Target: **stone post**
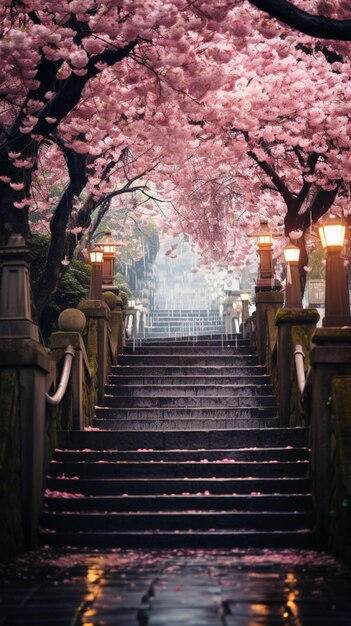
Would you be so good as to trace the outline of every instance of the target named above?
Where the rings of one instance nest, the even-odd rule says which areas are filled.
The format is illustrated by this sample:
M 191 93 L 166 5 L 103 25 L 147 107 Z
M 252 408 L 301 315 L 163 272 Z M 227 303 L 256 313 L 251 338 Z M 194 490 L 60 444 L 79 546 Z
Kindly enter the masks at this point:
M 107 301 L 104 296 L 111 293 L 118 298 L 114 300 L 113 309 L 113 313 L 114 321 L 111 320 L 111 331 L 113 335 L 116 331 L 117 351 L 117 355 L 123 353 L 123 348 L 125 345 L 125 326 L 123 314 L 123 302 L 121 297 L 119 294 L 119 288 L 112 284 L 103 284 L 102 289 L 102 299 L 106 301 L 109 306 L 110 308 L 110 302 Z M 112 332 L 112 324 L 114 329 Z
M 284 299 L 283 293 L 276 290 L 270 289 L 267 290 L 256 287 L 256 342 L 259 364 L 262 365 L 266 365 L 267 359 L 267 313 L 268 309 L 272 309 L 275 311 L 282 307 Z
M 304 336 L 305 341 L 300 340 L 298 343 L 304 344 L 307 358 L 310 350 L 310 340 L 313 332 L 319 319 L 319 315 L 316 309 L 288 308 L 282 308 L 276 313 L 275 323 L 278 328 L 277 347 L 277 364 L 278 386 L 278 413 L 280 426 L 284 427 L 290 425 L 293 386 L 293 381 L 296 380 L 295 362 L 293 357 L 294 347 L 293 328 L 298 329 L 301 336 Z
M 312 406 L 311 429 L 311 442 L 312 454 L 311 465 L 316 523 L 316 531 L 318 547 L 327 548 L 330 529 L 330 512 L 331 504 L 330 499 L 332 491 L 331 461 L 332 451 L 331 435 L 332 431 L 330 415 L 331 393 L 331 378 L 336 375 L 349 374 L 351 370 L 351 327 L 340 328 L 331 327 L 316 330 L 312 339 L 314 344 L 310 357 L 312 372 Z
M 51 355 L 53 359 L 57 364 L 63 357 L 64 351 L 69 344 L 74 350 L 75 356 L 72 363 L 72 367 L 68 389 L 69 397 L 66 398 L 66 393 L 62 403 L 65 414 L 65 418 L 68 428 L 75 430 L 83 430 L 85 425 L 90 424 L 93 414 L 94 402 L 91 402 L 92 410 L 92 415 L 85 415 L 84 390 L 85 369 L 89 373 L 89 366 L 84 343 L 81 334 L 84 330 L 86 325 L 86 318 L 82 311 L 75 309 L 66 309 L 60 315 L 58 321 L 59 331 L 52 334 L 50 340 Z
M 121 297 L 117 294 L 117 301 L 115 306 L 114 311 L 116 317 L 117 337 L 117 354 L 123 354 L 123 348 L 125 345 L 125 325 L 123 315 L 123 302 Z
M 29 271 L 30 253 L 22 236 L 14 235 L 9 238 L 8 245 L 0 248 L 1 276 L 0 321 L 0 377 L 1 399 L 0 430 L 0 457 L 2 469 L 6 476 L 6 483 L 1 491 L 0 514 L 2 531 L 1 546 L 3 551 L 35 546 L 37 539 L 39 516 L 41 510 L 43 489 L 46 401 L 45 397 L 48 373 L 50 368 L 47 353 L 38 341 L 38 328 L 32 321 Z M 15 505 L 20 510 L 14 511 Z M 18 498 L 13 497 L 13 492 Z
M 103 407 L 105 385 L 107 381 L 108 372 L 109 350 L 109 339 L 108 337 L 111 314 L 108 306 L 103 300 L 85 300 L 78 304 L 78 309 L 83 312 L 87 320 L 87 325 L 85 333 L 85 344 L 90 366 L 97 378 L 97 404 Z
M 121 315 L 120 304 L 121 298 L 112 292 L 106 291 L 102 295 L 103 300 L 108 306 L 110 310 L 110 323 L 112 355 L 112 360 L 113 364 L 117 364 L 117 356 L 121 349 L 121 344 L 120 346 L 121 339 L 120 335 L 121 319 Z

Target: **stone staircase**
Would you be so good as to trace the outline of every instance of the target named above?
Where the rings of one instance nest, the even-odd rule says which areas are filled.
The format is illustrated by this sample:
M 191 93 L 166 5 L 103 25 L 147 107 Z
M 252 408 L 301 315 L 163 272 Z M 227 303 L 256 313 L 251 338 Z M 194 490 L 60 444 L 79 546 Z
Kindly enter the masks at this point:
M 213 334 L 217 335 L 224 332 L 223 322 L 223 318 L 217 310 L 204 310 L 200 309 L 191 311 L 177 310 L 156 310 L 151 312 L 148 325 L 144 329 L 145 338 L 174 338 L 187 336 L 199 336 L 209 334 Z
M 313 547 L 310 484 L 308 470 L 307 429 L 278 428 L 275 403 L 269 378 L 245 340 L 238 336 L 229 339 L 222 336 L 180 341 L 150 340 L 135 353 L 130 346 L 112 372 L 106 390 L 105 407 L 97 407 L 92 431 L 60 433 L 59 447 L 47 473 L 41 539 L 44 544 L 101 547 L 288 547 Z

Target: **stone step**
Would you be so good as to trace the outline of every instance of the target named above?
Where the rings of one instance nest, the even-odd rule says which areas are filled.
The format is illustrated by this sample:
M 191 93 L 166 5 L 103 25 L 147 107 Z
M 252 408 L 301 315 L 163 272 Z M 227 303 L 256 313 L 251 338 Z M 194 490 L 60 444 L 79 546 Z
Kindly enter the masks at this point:
M 253 389 L 257 389 L 257 393 L 261 393 L 269 392 L 272 388 L 269 375 L 231 376 L 199 376 L 185 375 L 181 376 L 153 375 L 134 375 L 134 369 L 132 369 L 129 375 L 121 374 L 116 374 L 110 375 L 109 379 L 110 385 L 106 385 L 106 394 L 113 393 L 113 388 L 117 386 L 127 394 L 129 387 L 142 388 L 146 388 L 146 394 L 150 386 L 154 388 L 158 386 L 163 388 L 167 388 L 181 389 L 194 388 L 196 393 L 197 387 L 202 387 L 204 391 L 207 389 L 219 389 L 219 393 L 223 387 L 232 390 L 234 396 L 237 389 L 244 386 Z
M 185 342 L 186 346 L 189 342 L 196 345 L 197 342 L 213 341 L 217 344 L 223 340 L 229 341 L 233 340 L 238 342 L 238 344 L 248 345 L 248 339 L 243 339 L 242 335 L 223 332 L 209 333 L 207 334 L 203 333 L 195 336 L 186 334 L 182 337 L 178 336 L 153 338 L 146 338 L 141 340 L 147 344 L 150 343 L 160 345 L 171 343 Z M 126 339 L 126 343 L 132 344 L 134 342 L 130 339 Z
M 217 429 L 218 430 L 203 429 L 168 431 L 151 431 L 135 432 L 128 429 L 124 431 L 95 430 L 91 428 L 84 431 L 59 431 L 58 436 L 58 447 L 75 450 L 93 449 L 98 450 L 131 450 L 146 449 L 154 451 L 181 450 L 214 450 L 218 449 L 227 450 L 242 448 L 262 449 L 281 447 L 287 448 L 300 447 L 306 448 L 308 441 L 308 429 L 300 427 L 292 428 L 283 428 L 277 427 L 260 429 L 254 428 L 238 428 L 232 431 Z
M 113 382 L 113 376 L 143 376 L 147 375 L 160 376 L 206 376 L 207 380 L 212 376 L 223 376 L 228 377 L 239 376 L 247 379 L 251 376 L 266 375 L 266 367 L 258 365 L 245 366 L 217 365 L 210 366 L 200 365 L 165 365 L 159 366 L 153 364 L 151 369 L 149 365 L 118 364 L 112 367 L 111 370 L 110 381 Z
M 103 513 L 80 513 L 72 514 L 61 512 L 49 513 L 43 512 L 41 519 L 42 529 L 53 529 L 57 531 L 66 531 L 90 532 L 94 531 L 109 532 L 123 531 L 127 528 L 131 531 L 161 530 L 172 531 L 210 531 L 210 529 L 219 530 L 253 530 L 257 531 L 286 530 L 301 530 L 311 527 L 311 514 L 307 512 L 260 512 L 253 516 L 251 512 L 208 511 L 204 512 L 170 512 L 148 513 L 143 511 L 142 513 L 133 512 Z
M 191 328 L 192 331 L 193 327 L 202 326 L 211 326 L 218 327 L 222 330 L 224 326 L 223 324 L 223 320 L 217 317 L 197 316 L 190 317 L 182 316 L 175 316 L 167 318 L 160 316 L 153 315 L 149 317 L 149 322 L 150 326 L 168 326 L 173 324 L 177 324 L 187 326 Z
M 187 400 L 196 397 L 202 398 L 207 397 L 212 398 L 216 397 L 224 400 L 226 398 L 236 398 L 243 401 L 246 406 L 246 399 L 251 398 L 255 398 L 259 402 L 268 396 L 274 397 L 272 385 L 263 383 L 262 385 L 254 384 L 233 385 L 227 384 L 212 385 L 214 384 L 203 385 L 188 384 L 187 380 L 185 384 L 159 384 L 149 385 L 145 384 L 131 385 L 115 384 L 106 386 L 106 398 L 113 396 L 120 398 L 150 398 L 169 397 L 167 398 L 181 397 Z
M 163 338 L 167 340 L 170 338 L 183 338 L 189 335 L 189 328 L 179 327 L 181 328 L 165 329 L 150 329 L 144 326 L 144 338 L 156 339 L 158 340 Z M 221 333 L 222 329 L 211 328 L 209 329 L 198 329 L 196 332 L 196 337 L 205 337 L 209 335 L 217 335 Z
M 145 418 L 139 414 L 134 419 L 128 416 L 126 419 L 120 418 L 111 419 L 95 418 L 93 421 L 93 427 L 105 430 L 123 431 L 128 429 L 132 431 L 147 431 L 151 430 L 160 431 L 180 431 L 187 430 L 192 431 L 198 429 L 200 425 L 205 429 L 232 430 L 232 429 L 249 427 L 258 429 L 261 428 L 273 428 L 278 426 L 278 418 L 271 417 L 261 418 L 250 417 L 249 413 L 250 409 L 244 411 L 240 409 L 243 413 L 244 417 L 224 418 L 205 418 L 200 414 L 194 418 L 179 417 L 175 416 L 173 419 L 165 417 L 157 419 Z M 98 409 L 101 415 L 102 409 Z
M 166 309 L 150 310 L 150 317 L 156 317 L 163 318 L 167 320 L 175 317 L 190 318 L 198 317 L 203 318 L 214 318 L 222 320 L 222 317 L 218 310 L 198 309 L 199 308 L 191 310 L 173 309 L 170 310 Z
M 262 477 L 258 480 L 251 478 L 214 478 L 210 477 L 202 478 L 172 478 L 114 478 L 99 480 L 92 478 L 81 478 L 75 477 L 69 478 L 47 477 L 46 486 L 51 492 L 57 493 L 92 496 L 99 495 L 122 496 L 126 498 L 131 495 L 178 495 L 203 493 L 208 492 L 212 495 L 241 495 L 264 494 L 268 495 L 277 494 L 309 494 L 311 489 L 310 479 L 302 477 Z
M 59 462 L 66 462 L 70 463 L 77 462 L 107 461 L 108 462 L 119 461 L 123 462 L 136 461 L 151 461 L 174 462 L 201 461 L 205 459 L 208 461 L 218 461 L 223 460 L 228 462 L 245 461 L 257 462 L 268 461 L 308 461 L 309 451 L 307 447 L 294 447 L 289 446 L 282 448 L 263 448 L 259 449 L 247 448 L 232 449 L 174 450 L 146 450 L 144 449 L 120 451 L 112 449 L 110 450 L 69 450 L 55 449 L 55 460 Z
M 217 354 L 204 355 L 194 354 L 187 354 L 171 355 L 161 354 L 147 355 L 130 354 L 120 356 L 119 363 L 122 366 L 140 366 L 142 365 L 150 367 L 163 365 L 168 366 L 207 366 L 218 366 L 222 367 L 229 366 L 235 367 L 248 366 L 254 366 L 258 365 L 258 359 L 256 355 Z
M 76 533 L 66 532 L 41 532 L 41 544 L 59 547 L 66 546 L 101 548 L 130 548 L 168 549 L 185 548 L 193 549 L 246 548 L 290 548 L 311 549 L 315 548 L 315 536 L 309 529 L 303 529 L 298 532 L 292 531 L 256 531 L 238 530 L 234 531 L 230 530 L 223 531 L 213 529 L 208 532 L 157 532 L 95 532 Z
M 221 347 L 223 343 L 227 346 L 238 347 L 248 347 L 249 343 L 248 339 L 238 338 L 231 335 L 218 335 L 218 338 L 204 339 L 202 337 L 190 339 L 167 338 L 160 340 L 146 339 L 142 341 L 142 346 L 149 347 L 179 347 L 183 346 L 186 347 L 190 346 L 209 347 L 215 347 L 213 348 Z M 134 342 L 130 339 L 126 339 L 126 347 L 132 347 Z
M 213 334 L 223 334 L 224 330 L 222 326 L 211 325 L 197 326 L 194 324 L 182 324 L 178 325 L 174 324 L 174 325 L 165 326 L 161 325 L 149 326 L 144 326 L 145 336 L 154 338 L 183 336 L 188 335 L 191 333 L 195 336 L 199 336 Z
M 290 462 L 255 462 L 240 462 L 230 463 L 221 461 L 217 462 L 210 461 L 206 462 L 161 462 L 157 461 L 137 462 L 117 462 L 98 461 L 94 462 L 51 462 L 48 469 L 48 475 L 52 477 L 69 477 L 105 479 L 112 478 L 155 478 L 202 478 L 206 477 L 231 478 L 243 478 L 248 477 L 252 478 L 273 477 L 305 477 L 308 469 L 308 461 Z
M 56 495 L 44 496 L 44 503 L 46 511 L 52 510 L 71 512 L 93 511 L 97 512 L 102 510 L 115 512 L 142 511 L 154 512 L 163 511 L 177 511 L 192 510 L 213 511 L 217 510 L 228 511 L 240 511 L 253 512 L 272 511 L 276 512 L 299 511 L 311 512 L 311 494 L 274 494 L 264 495 L 260 494 L 252 495 L 224 495 L 200 494 L 184 496 L 180 494 L 171 496 L 167 495 L 109 496 L 91 496 L 69 497 L 60 496 L 58 491 Z
M 216 345 L 204 346 L 196 344 L 192 345 L 170 346 L 171 345 L 163 346 L 159 345 L 152 346 L 145 343 L 140 346 L 126 346 L 124 350 L 124 355 L 134 354 L 135 355 L 186 355 L 213 355 L 215 349 L 216 351 L 216 356 L 223 355 L 243 355 L 254 356 L 253 349 L 249 346 L 237 346 L 227 345 L 225 341 L 223 345 Z
M 148 408 L 152 409 L 179 408 L 186 409 L 190 411 L 194 408 L 216 409 L 243 408 L 272 408 L 274 414 L 276 409 L 276 400 L 273 395 L 247 396 L 207 395 L 203 396 L 199 395 L 163 395 L 161 389 L 158 389 L 159 396 L 147 394 L 145 396 L 137 395 L 125 395 L 105 394 L 105 404 L 109 407 L 125 409 Z
M 182 419 L 191 420 L 203 420 L 202 428 L 212 428 L 211 419 L 213 422 L 213 428 L 218 420 L 225 419 L 234 420 L 238 419 L 250 421 L 246 424 L 249 428 L 252 419 L 276 418 L 274 406 L 259 407 L 245 406 L 235 407 L 209 406 L 193 407 L 189 408 L 183 407 L 163 407 L 165 408 L 111 407 L 97 407 L 95 422 L 99 419 L 124 420 L 143 420 L 146 422 L 150 420 L 179 420 L 180 424 Z M 105 398 L 112 403 L 113 398 Z M 251 428 L 259 426 L 251 424 Z M 209 425 L 204 425 L 210 420 Z

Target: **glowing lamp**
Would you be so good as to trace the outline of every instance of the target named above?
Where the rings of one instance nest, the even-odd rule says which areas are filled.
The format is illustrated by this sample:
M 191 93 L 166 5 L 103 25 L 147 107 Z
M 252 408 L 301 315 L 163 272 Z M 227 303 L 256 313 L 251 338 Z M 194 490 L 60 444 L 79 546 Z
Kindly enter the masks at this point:
M 249 303 L 251 294 L 250 291 L 241 291 L 240 294 L 240 298 L 242 306 L 242 324 L 244 325 L 249 316 Z
M 289 244 L 284 250 L 284 258 L 286 263 L 298 263 L 300 255 L 300 249 L 296 246 L 293 244 Z
M 115 239 L 114 239 L 110 230 L 106 230 L 104 235 L 98 242 L 99 246 L 103 248 L 103 252 L 105 256 L 112 255 L 114 256 L 116 253 L 116 249 L 118 245 Z
M 345 232 L 346 228 L 342 221 L 338 219 L 334 216 L 330 216 L 323 225 L 319 226 L 319 233 L 323 248 L 334 248 L 341 249 L 344 244 Z
M 114 281 L 115 265 L 116 252 L 118 245 L 117 241 L 114 239 L 110 230 L 106 230 L 104 236 L 99 240 L 98 244 L 103 250 L 103 270 L 102 281 L 104 285 L 108 285 L 112 286 Z
M 289 308 L 298 309 L 302 308 L 302 294 L 299 274 L 298 263 L 300 255 L 300 249 L 293 244 L 290 244 L 284 248 L 284 257 L 287 268 L 286 278 L 285 299 L 284 307 Z
M 98 246 L 89 251 L 90 260 L 91 264 L 102 264 L 103 262 L 103 249 Z
M 240 294 L 240 298 L 242 302 L 248 302 L 250 299 L 250 295 L 252 294 L 248 291 L 241 291 Z
M 326 279 L 325 302 L 325 316 L 322 323 L 324 327 L 330 327 L 351 326 L 350 306 L 349 293 L 346 274 L 343 260 L 341 256 L 341 251 L 344 244 L 345 230 L 345 226 L 342 221 L 338 219 L 334 216 L 330 216 L 319 228 L 319 232 L 322 244 L 326 251 Z
M 90 283 L 90 299 L 95 300 L 101 299 L 102 287 L 102 278 L 103 256 L 103 249 L 97 246 L 89 251 L 90 260 L 92 267 Z
M 268 246 L 271 247 L 273 242 L 273 238 L 272 233 L 269 227 L 268 222 L 267 220 L 261 220 L 260 223 L 260 228 L 258 233 L 256 234 L 258 247 L 264 246 Z

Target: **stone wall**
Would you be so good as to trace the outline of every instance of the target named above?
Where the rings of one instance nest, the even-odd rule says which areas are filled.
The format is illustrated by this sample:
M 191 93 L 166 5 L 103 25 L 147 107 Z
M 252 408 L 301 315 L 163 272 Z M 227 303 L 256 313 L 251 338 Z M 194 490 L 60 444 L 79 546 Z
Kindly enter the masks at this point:
M 0 556 L 6 556 L 24 547 L 24 537 L 22 529 L 21 496 L 21 476 L 19 412 L 19 388 L 18 373 L 15 368 L 0 369 L 0 393 L 1 403 L 0 426 Z
M 330 548 L 337 557 L 351 563 L 351 375 L 332 377 L 330 406 L 331 412 L 331 423 L 332 453 L 331 463 L 332 483 L 332 489 L 330 505 L 330 530 Z

